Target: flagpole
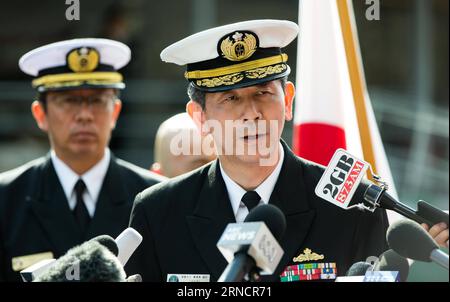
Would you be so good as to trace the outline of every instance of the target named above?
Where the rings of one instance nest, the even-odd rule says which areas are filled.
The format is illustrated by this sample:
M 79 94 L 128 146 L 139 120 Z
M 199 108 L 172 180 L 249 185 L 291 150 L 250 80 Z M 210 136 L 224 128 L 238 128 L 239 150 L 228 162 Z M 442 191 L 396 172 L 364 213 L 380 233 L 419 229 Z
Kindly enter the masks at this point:
M 362 65 L 358 55 L 355 35 L 357 34 L 356 29 L 352 24 L 350 17 L 350 10 L 351 2 L 349 5 L 348 0 L 336 0 L 337 4 L 340 22 L 348 68 L 356 113 L 364 159 L 371 164 L 373 172 L 377 175 L 376 164 L 376 160 L 372 143 L 372 135 L 370 130 L 365 101 L 365 85 L 362 74 Z M 367 177 L 372 180 L 373 180 L 372 176 L 369 171 Z

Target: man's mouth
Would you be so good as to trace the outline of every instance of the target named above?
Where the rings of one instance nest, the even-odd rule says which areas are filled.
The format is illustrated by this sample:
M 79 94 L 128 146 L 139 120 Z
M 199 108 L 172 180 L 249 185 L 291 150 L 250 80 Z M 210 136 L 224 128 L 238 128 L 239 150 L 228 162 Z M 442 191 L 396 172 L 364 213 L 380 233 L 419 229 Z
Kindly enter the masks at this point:
M 242 139 L 247 142 L 253 141 L 257 141 L 258 139 L 262 139 L 261 138 L 266 136 L 266 133 L 259 133 L 261 134 L 247 135 L 243 136 Z
M 72 137 L 76 139 L 82 139 L 80 140 L 87 139 L 91 139 L 96 137 L 95 133 L 90 131 L 79 131 L 72 134 Z

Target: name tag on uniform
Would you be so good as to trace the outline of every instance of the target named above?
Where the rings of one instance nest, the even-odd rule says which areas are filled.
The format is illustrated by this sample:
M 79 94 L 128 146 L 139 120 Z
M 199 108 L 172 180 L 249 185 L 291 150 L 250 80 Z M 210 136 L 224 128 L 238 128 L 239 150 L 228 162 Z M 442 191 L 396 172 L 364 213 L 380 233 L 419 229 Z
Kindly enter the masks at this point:
M 210 275 L 208 274 L 167 274 L 167 282 L 210 282 Z
M 16 257 L 12 258 L 12 267 L 13 271 L 20 271 L 42 260 L 50 259 L 54 259 L 53 253 L 49 251 L 50 252 L 45 252 L 27 255 L 21 256 Z

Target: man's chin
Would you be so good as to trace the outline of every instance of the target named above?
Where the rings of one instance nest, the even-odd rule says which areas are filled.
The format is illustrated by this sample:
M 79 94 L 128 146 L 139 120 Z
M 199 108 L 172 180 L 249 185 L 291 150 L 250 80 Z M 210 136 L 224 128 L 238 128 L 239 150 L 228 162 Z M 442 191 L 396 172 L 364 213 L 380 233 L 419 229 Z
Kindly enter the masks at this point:
M 85 157 L 88 156 L 95 156 L 102 152 L 101 151 L 96 143 L 89 142 L 86 142 L 82 143 L 76 143 L 72 144 L 71 150 L 74 155 Z
M 235 157 L 240 161 L 240 162 L 251 165 L 258 165 L 262 167 L 265 166 L 272 166 L 276 164 L 277 163 L 277 159 L 275 155 L 275 154 L 262 155 L 260 154 L 250 155 L 246 154 L 248 155 L 239 155 Z

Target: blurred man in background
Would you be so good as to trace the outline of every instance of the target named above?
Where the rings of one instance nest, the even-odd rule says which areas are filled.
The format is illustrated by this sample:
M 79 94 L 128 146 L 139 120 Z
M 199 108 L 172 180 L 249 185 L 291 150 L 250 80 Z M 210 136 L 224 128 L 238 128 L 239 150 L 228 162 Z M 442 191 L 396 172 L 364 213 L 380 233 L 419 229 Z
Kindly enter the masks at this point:
M 162 177 L 114 157 L 107 147 L 123 105 L 119 99 L 119 91 L 125 87 L 121 74 L 116 71 L 129 63 L 131 52 L 126 45 L 112 40 L 100 39 L 75 39 L 55 43 L 38 48 L 27 53 L 20 59 L 19 64 L 22 71 L 35 77 L 32 83 L 38 94 L 38 100 L 34 101 L 31 108 L 33 116 L 39 128 L 47 133 L 51 148 L 49 154 L 13 170 L 0 174 L 0 280 L 20 281 L 19 271 L 43 259 L 59 257 L 72 247 L 100 234 L 105 234 L 115 237 L 126 228 L 134 196 L 140 191 L 160 181 Z
M 189 172 L 208 163 L 216 158 L 213 142 L 211 136 L 202 137 L 198 131 L 197 127 L 187 113 L 181 113 L 171 117 L 162 123 L 158 129 L 155 140 L 154 152 L 155 156 L 155 162 L 150 169 L 155 172 L 170 178 Z M 171 146 L 178 147 L 176 146 L 182 144 L 187 147 L 186 152 L 177 152 L 180 154 L 175 154 L 175 152 L 171 152 Z

